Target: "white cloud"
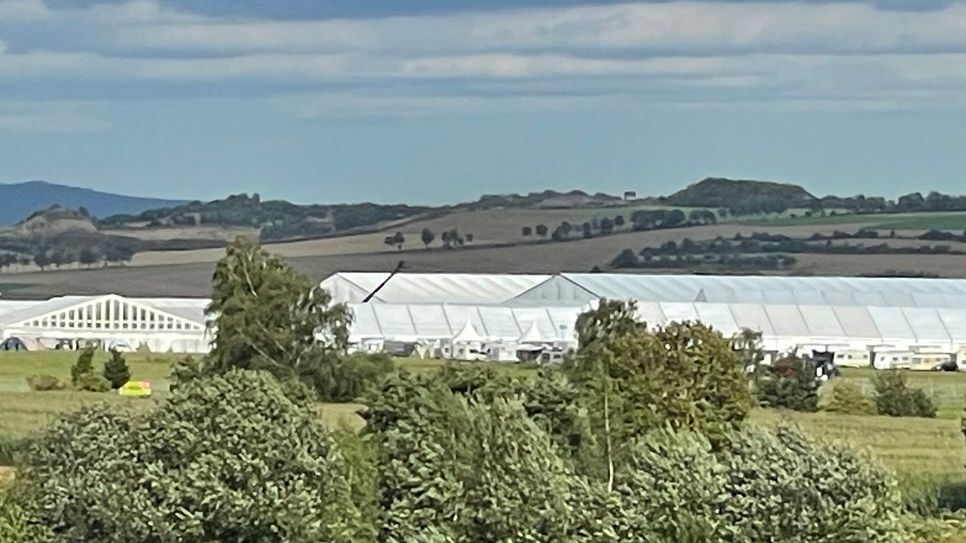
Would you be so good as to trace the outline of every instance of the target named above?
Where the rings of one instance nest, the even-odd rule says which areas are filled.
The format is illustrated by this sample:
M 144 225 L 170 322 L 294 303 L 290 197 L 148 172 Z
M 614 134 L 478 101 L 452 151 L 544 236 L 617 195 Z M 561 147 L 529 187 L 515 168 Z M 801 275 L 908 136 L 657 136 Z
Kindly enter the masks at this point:
M 51 13 L 42 0 L 0 0 L 0 21 L 7 20 L 24 21 L 41 20 L 49 17 Z
M 964 107 L 955 93 L 966 89 L 966 1 L 955 2 L 940 10 L 921 12 L 879 10 L 866 3 L 742 3 L 687 1 L 514 10 L 414 17 L 288 21 L 207 17 L 166 7 L 157 0 L 96 4 L 86 8 L 50 9 L 39 0 L 0 0 L 0 68 L 0 75 L 5 81 L 50 84 L 56 96 L 67 96 L 81 82 L 111 98 L 124 98 L 123 89 L 173 81 L 182 95 L 209 96 L 241 84 L 272 89 L 255 92 L 303 96 L 288 110 L 328 115 L 337 110 L 470 112 L 498 108 L 596 107 L 620 96 L 634 103 L 721 104 L 747 103 L 857 107 Z M 387 85 L 401 88 L 399 97 L 388 96 Z M 335 86 L 355 89 L 352 94 L 339 94 Z

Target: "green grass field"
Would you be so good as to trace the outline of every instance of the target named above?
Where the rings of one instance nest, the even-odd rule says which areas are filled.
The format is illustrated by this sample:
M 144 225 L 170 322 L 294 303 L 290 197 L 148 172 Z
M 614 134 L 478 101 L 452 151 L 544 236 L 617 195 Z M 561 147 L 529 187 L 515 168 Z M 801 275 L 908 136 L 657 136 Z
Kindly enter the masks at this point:
M 862 224 L 870 228 L 884 230 L 927 230 L 931 229 L 946 230 L 961 230 L 966 229 L 966 212 L 931 212 L 927 213 L 880 214 L 861 215 L 843 214 L 834 216 L 792 217 L 782 217 L 738 222 L 751 226 L 788 226 L 829 225 Z
M 966 481 L 966 441 L 960 430 L 960 417 L 966 404 L 966 373 L 909 372 L 909 381 L 912 386 L 925 389 L 940 407 L 937 419 L 927 419 L 856 416 L 821 413 L 812 414 L 758 409 L 751 414 L 750 423 L 772 426 L 785 423 L 798 425 L 816 437 L 842 441 L 871 453 L 900 474 L 918 478 Z M 45 373 L 69 380 L 69 368 L 77 354 L 68 352 L 0 353 L 0 435 L 16 438 L 27 436 L 48 424 L 60 414 L 97 402 L 107 402 L 120 408 L 141 409 L 153 407 L 167 395 L 167 377 L 175 357 L 169 356 L 130 354 L 128 360 L 134 378 L 151 381 L 158 392 L 149 400 L 126 399 L 113 394 L 68 391 L 34 392 L 29 390 L 25 380 L 28 375 Z M 330 424 L 362 425 L 356 413 L 362 406 L 351 404 L 319 404 L 320 415 Z M 400 366 L 418 372 L 439 370 L 445 361 L 400 359 Z M 844 377 L 870 390 L 873 371 L 846 369 Z M 525 377 L 534 373 L 533 367 L 519 365 L 487 364 L 516 377 Z M 97 368 L 107 357 L 101 352 L 94 362 Z

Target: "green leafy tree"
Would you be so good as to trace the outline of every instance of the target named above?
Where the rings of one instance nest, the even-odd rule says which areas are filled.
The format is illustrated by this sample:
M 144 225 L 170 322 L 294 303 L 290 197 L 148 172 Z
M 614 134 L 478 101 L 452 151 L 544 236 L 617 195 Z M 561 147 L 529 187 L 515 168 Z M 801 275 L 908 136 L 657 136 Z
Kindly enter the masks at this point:
M 34 255 L 33 260 L 36 265 L 44 272 L 51 263 L 50 258 L 45 250 L 40 250 Z
M 608 465 L 620 462 L 619 446 L 654 429 L 664 427 L 690 429 L 703 433 L 716 440 L 743 421 L 752 406 L 751 398 L 742 364 L 729 342 L 715 331 L 699 323 L 672 323 L 652 331 L 636 319 L 636 306 L 629 302 L 603 301 L 597 309 L 579 316 L 577 326 L 580 348 L 567 367 L 572 380 L 582 391 Z M 612 480 L 616 466 L 608 466 L 608 481 Z
M 93 359 L 95 351 L 93 347 L 88 347 L 82 350 L 74 364 L 71 368 L 71 384 L 76 387 L 78 386 L 83 376 L 93 374 Z
M 547 226 L 542 224 L 540 224 L 536 226 L 535 231 L 538 236 L 542 238 L 548 237 L 547 236 L 549 231 Z
M 120 542 L 173 541 L 204 543 L 213 541 L 264 542 L 371 541 L 372 525 L 352 501 L 357 481 L 347 481 L 345 475 L 351 471 L 333 444 L 333 440 L 312 406 L 294 403 L 274 378 L 264 372 L 232 371 L 224 375 L 193 380 L 182 384 L 160 408 L 132 413 L 120 413 L 105 406 L 88 407 L 57 422 L 30 447 L 21 473 L 26 492 L 35 497 L 41 522 L 52 529 L 60 542 L 116 541 Z
M 525 226 L 521 228 L 521 233 L 522 237 L 529 237 L 533 235 L 533 231 L 531 226 Z
M 223 373 L 236 369 L 264 369 L 282 380 L 298 379 L 308 384 L 317 383 L 326 365 L 337 363 L 345 354 L 351 315 L 345 305 L 332 303 L 328 293 L 292 269 L 290 265 L 259 247 L 255 242 L 240 238 L 228 247 L 226 256 L 215 265 L 212 300 L 207 310 L 215 331 L 212 349 L 201 366 L 201 374 Z
M 109 382 L 112 389 L 118 389 L 130 380 L 131 376 L 130 370 L 122 353 L 114 348 L 110 350 L 111 357 L 104 363 L 103 376 Z

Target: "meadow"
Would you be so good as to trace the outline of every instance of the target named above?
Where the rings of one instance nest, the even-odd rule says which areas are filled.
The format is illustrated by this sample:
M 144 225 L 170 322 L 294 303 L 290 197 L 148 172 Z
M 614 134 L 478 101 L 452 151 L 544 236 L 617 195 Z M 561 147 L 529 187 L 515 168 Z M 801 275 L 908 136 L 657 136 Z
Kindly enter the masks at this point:
M 923 480 L 966 482 L 966 440 L 960 428 L 960 417 L 966 404 L 966 373 L 909 372 L 910 386 L 924 389 L 939 406 L 937 419 L 899 418 L 821 413 L 805 413 L 760 409 L 754 410 L 749 423 L 771 426 L 782 424 L 797 424 L 810 434 L 820 438 L 841 441 L 870 453 L 902 476 Z M 26 386 L 26 377 L 35 374 L 50 374 L 69 381 L 69 369 L 77 354 L 72 352 L 17 353 L 1 352 L 0 360 L 0 437 L 16 439 L 26 437 L 39 430 L 62 414 L 93 403 L 105 402 L 119 409 L 149 409 L 166 397 L 171 366 L 175 359 L 172 355 L 148 355 L 131 353 L 127 356 L 133 379 L 150 381 L 155 392 L 151 399 L 127 399 L 111 393 L 104 394 L 72 391 L 34 392 Z M 360 426 L 362 422 L 356 413 L 363 407 L 356 404 L 319 404 L 319 413 L 328 423 Z M 397 359 L 399 366 L 415 372 L 437 371 L 446 363 L 434 360 Z M 846 369 L 843 377 L 870 391 L 873 370 Z M 515 377 L 526 378 L 536 372 L 532 366 L 500 364 L 491 365 Z M 100 352 L 95 360 L 95 369 L 107 358 Z

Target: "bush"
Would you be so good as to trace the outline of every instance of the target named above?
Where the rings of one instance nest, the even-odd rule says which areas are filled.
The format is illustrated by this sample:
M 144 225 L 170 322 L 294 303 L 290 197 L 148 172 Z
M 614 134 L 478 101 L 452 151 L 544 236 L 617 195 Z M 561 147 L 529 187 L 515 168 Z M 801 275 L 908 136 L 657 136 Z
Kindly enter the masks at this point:
M 876 393 L 876 405 L 878 414 L 897 417 L 917 417 L 934 418 L 936 414 L 936 407 L 926 393 L 920 389 L 912 389 L 908 387 L 906 374 L 899 370 L 884 370 L 878 372 L 873 379 L 873 383 Z
M 16 457 L 23 445 L 22 440 L 5 435 L 0 435 L 0 466 L 11 466 L 15 464 Z
M 131 376 L 130 371 L 122 354 L 117 349 L 111 349 L 111 357 L 104 365 L 103 376 L 109 383 L 111 389 L 118 389 L 130 380 Z
M 33 375 L 26 378 L 29 387 L 34 391 L 51 391 L 62 390 L 66 388 L 66 384 L 62 382 L 55 376 L 44 374 L 40 374 L 36 375 Z
M 76 387 L 77 387 L 82 376 L 88 374 L 93 373 L 93 365 L 94 349 L 91 347 L 86 347 L 80 354 L 74 365 L 71 368 L 71 384 Z
M 111 390 L 111 384 L 104 376 L 91 373 L 87 373 L 80 376 L 79 380 L 75 386 L 77 390 L 93 392 L 106 392 Z
M 902 502 L 895 481 L 873 461 L 842 445 L 813 442 L 796 429 L 781 428 L 776 431 L 753 430 L 732 434 L 729 446 L 720 454 L 719 461 L 726 471 L 726 482 L 723 489 L 727 499 L 719 511 L 727 533 L 739 533 L 743 536 L 729 541 L 856 542 L 884 542 L 902 541 L 902 526 L 897 516 Z
M 292 403 L 272 376 L 255 371 L 230 371 L 223 375 L 184 382 L 159 409 L 123 414 L 104 406 L 89 407 L 67 416 L 48 429 L 25 453 L 21 479 L 30 496 L 36 496 L 42 523 L 55 529 L 59 542 L 70 543 L 93 541 L 172 541 L 299 542 L 364 540 L 366 517 L 361 521 L 352 502 L 354 481 L 340 478 L 342 457 L 333 450 L 331 437 L 312 406 Z
M 776 361 L 772 367 L 767 370 L 770 375 L 758 383 L 758 398 L 761 405 L 768 407 L 789 409 L 797 411 L 808 412 L 817 411 L 818 403 L 818 392 L 819 384 L 816 377 L 816 368 L 813 362 L 794 357 Z
M 821 409 L 828 412 L 857 415 L 874 415 L 878 414 L 876 403 L 873 399 L 863 393 L 859 386 L 850 381 L 838 380 L 834 385 L 828 395 L 828 400 L 822 405 Z
M 10 489 L 0 488 L 0 543 L 53 543 L 54 539 L 51 531 L 46 527 L 40 524 L 27 508 L 23 506 Z
M 382 353 L 376 354 L 357 353 L 346 357 L 328 357 L 320 362 L 314 369 L 309 382 L 317 393 L 318 399 L 328 402 L 350 402 L 358 399 L 368 389 L 376 384 L 384 376 L 393 370 L 394 364 L 390 356 Z

